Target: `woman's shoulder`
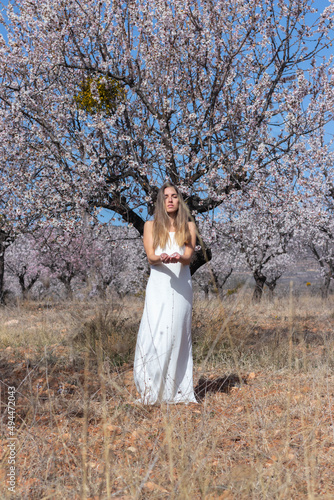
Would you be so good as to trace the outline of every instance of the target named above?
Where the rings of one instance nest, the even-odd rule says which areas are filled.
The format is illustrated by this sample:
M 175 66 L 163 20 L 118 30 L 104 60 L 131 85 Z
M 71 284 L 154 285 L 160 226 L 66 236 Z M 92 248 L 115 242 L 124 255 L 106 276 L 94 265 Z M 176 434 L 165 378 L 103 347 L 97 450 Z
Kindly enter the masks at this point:
M 146 221 L 144 225 L 144 231 L 148 232 L 152 232 L 153 228 L 153 221 Z
M 189 230 L 192 232 L 196 232 L 196 225 L 193 221 L 189 221 L 188 224 Z

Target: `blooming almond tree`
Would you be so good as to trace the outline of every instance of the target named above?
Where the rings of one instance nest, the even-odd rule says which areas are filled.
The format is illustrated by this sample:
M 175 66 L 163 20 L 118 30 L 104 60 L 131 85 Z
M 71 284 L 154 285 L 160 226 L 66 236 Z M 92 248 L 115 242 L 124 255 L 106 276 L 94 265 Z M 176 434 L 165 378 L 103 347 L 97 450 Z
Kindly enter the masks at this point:
M 334 277 L 334 230 L 333 223 L 330 230 L 324 220 L 320 225 L 323 229 L 318 230 L 312 229 L 308 234 L 308 244 L 313 256 L 320 267 L 320 271 L 323 278 L 323 283 L 321 289 L 322 298 L 327 298 L 329 293 L 329 289 L 331 281 Z
M 28 297 L 29 293 L 34 285 L 40 277 L 43 272 L 43 267 L 40 262 L 39 255 L 39 249 L 36 243 L 36 239 L 31 235 L 19 235 L 6 251 L 5 264 L 6 274 L 12 276 L 18 280 L 21 290 L 22 296 L 24 299 Z
M 192 213 L 203 214 L 224 202 L 233 190 L 247 191 L 255 181 L 258 172 L 266 172 L 284 160 L 288 170 L 291 161 L 293 169 L 301 154 L 299 146 L 301 140 L 320 125 L 320 118 L 326 122 L 332 118 L 334 103 L 331 60 L 320 57 L 332 39 L 333 3 L 316 15 L 311 0 L 255 0 L 251 2 L 218 0 L 213 2 L 189 0 L 65 0 L 9 0 L 4 21 L 9 40 L 0 42 L 1 71 L 0 88 L 0 154 L 5 171 L 3 182 L 13 194 L 13 202 L 3 209 L 9 221 L 18 205 L 25 215 L 38 212 L 55 225 L 60 218 L 85 210 L 92 214 L 102 208 L 116 212 L 142 234 L 145 218 L 151 213 L 158 186 L 168 178 L 180 186 Z M 197 259 L 197 267 L 205 260 Z
M 301 222 L 301 239 L 308 248 L 319 267 L 323 282 L 321 289 L 322 298 L 327 298 L 331 281 L 334 277 L 334 155 L 331 146 L 331 140 L 326 139 L 326 135 L 323 130 L 311 135 L 307 145 L 308 147 L 304 156 L 305 173 L 299 176 L 298 181 L 299 189 L 302 195 L 301 212 L 300 216 Z
M 240 259 L 239 264 L 245 263 L 251 272 L 255 281 L 255 288 L 253 296 L 254 301 L 260 301 L 262 297 L 264 286 L 268 286 L 271 298 L 279 279 L 290 265 L 293 257 L 291 250 L 293 243 L 293 237 L 299 225 L 299 198 L 291 185 L 279 183 L 284 180 L 280 175 L 277 179 L 272 175 L 263 187 L 259 179 L 258 185 L 249 194 L 248 203 L 244 203 L 239 192 L 234 198 L 229 207 L 225 207 L 222 217 L 222 222 L 217 225 L 217 230 L 234 241 Z
M 0 228 L 0 304 L 4 304 L 4 286 L 5 264 L 5 252 L 8 247 L 12 241 L 12 238 L 10 232 L 5 231 Z
M 148 275 L 148 265 L 141 238 L 138 237 L 138 233 L 134 228 L 118 226 L 102 226 L 93 241 L 94 253 L 95 258 L 90 267 L 90 277 L 93 287 L 101 297 L 105 297 L 106 292 L 109 287 L 119 295 L 123 296 L 129 293 L 139 293 L 144 290 L 146 279 Z
M 73 296 L 73 291 L 72 282 L 75 277 L 86 283 L 92 262 L 99 258 L 91 239 L 91 232 L 88 227 L 78 225 L 71 231 L 67 228 L 44 228 L 36 237 L 36 244 L 39 249 L 38 260 L 41 266 L 48 269 L 50 278 L 55 278 L 61 281 L 64 286 L 67 298 L 71 299 Z
M 200 235 L 212 252 L 212 256 L 208 262 L 196 272 L 193 280 L 204 293 L 206 298 L 208 298 L 210 289 L 216 293 L 223 294 L 223 287 L 238 264 L 239 260 L 238 253 L 239 249 L 234 243 L 233 239 L 228 236 L 221 231 L 217 231 L 211 221 L 208 220 L 200 225 Z
M 7 163 L 7 151 L 5 143 L 0 146 L 2 156 L 2 161 L 0 171 L 0 304 L 3 304 L 5 300 L 4 281 L 5 265 L 6 253 L 9 246 L 13 244 L 18 236 L 26 232 L 32 232 L 36 227 L 38 221 L 42 216 L 42 212 L 37 205 L 34 206 L 33 200 L 29 198 L 29 194 L 25 190 L 28 184 L 22 183 L 19 167 L 19 162 L 16 167 L 16 187 L 19 191 L 15 191 L 9 179 L 14 180 L 10 163 Z M 20 263 L 16 262 L 14 266 L 14 272 L 17 277 L 20 268 Z M 0 124 L 0 132 L 5 129 L 4 124 Z M 23 290 L 25 286 L 23 277 L 22 287 L 23 285 Z M 11 141 L 15 141 L 14 135 Z M 21 247 L 20 241 L 17 247 Z M 11 260 L 13 255 L 11 254 Z
M 136 230 L 119 226 L 85 227 L 78 225 L 71 233 L 67 230 L 58 228 L 57 229 L 44 227 L 32 234 L 23 234 L 17 237 L 6 252 L 5 266 L 6 274 L 6 282 L 17 281 L 21 289 L 22 297 L 27 298 L 36 281 L 41 286 L 49 286 L 52 279 L 60 281 L 63 285 L 67 298 L 72 298 L 74 289 L 73 280 L 77 285 L 84 284 L 86 291 L 105 298 L 108 287 L 122 297 L 128 293 L 140 293 L 144 290 L 148 271 L 148 267 L 142 243 Z

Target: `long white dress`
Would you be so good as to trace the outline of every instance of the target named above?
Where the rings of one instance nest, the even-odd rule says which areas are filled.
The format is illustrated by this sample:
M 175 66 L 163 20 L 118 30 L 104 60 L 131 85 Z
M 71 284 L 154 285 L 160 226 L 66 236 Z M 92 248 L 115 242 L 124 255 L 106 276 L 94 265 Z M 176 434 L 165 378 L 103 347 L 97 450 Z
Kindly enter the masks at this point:
M 182 403 L 196 402 L 193 387 L 193 366 L 191 337 L 192 287 L 189 266 L 180 263 L 170 264 L 151 265 L 151 271 L 146 290 L 145 305 L 137 339 L 134 366 L 134 379 L 142 403 L 150 405 L 163 402 L 172 403 Z M 159 255 L 165 252 L 169 255 L 175 252 L 184 254 L 184 247 L 179 247 L 175 240 L 175 233 L 169 233 L 170 240 L 165 249 L 157 248 L 154 254 Z

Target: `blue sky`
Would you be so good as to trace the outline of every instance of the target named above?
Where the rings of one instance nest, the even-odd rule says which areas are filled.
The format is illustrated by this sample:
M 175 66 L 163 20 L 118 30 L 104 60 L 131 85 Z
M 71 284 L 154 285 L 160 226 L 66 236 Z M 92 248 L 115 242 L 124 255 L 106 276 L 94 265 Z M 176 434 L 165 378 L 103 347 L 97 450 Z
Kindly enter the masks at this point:
M 314 8 L 318 9 L 319 12 L 322 12 L 326 7 L 330 5 L 330 1 L 328 0 L 315 0 L 313 6 Z M 0 25 L 0 32 L 5 38 L 6 40 L 6 31 L 4 27 Z M 3 10 L 3 5 L 7 5 L 8 4 L 8 0 L 1 0 L 0 3 L 0 9 Z M 43 1 L 44 0 L 41 0 L 41 4 Z

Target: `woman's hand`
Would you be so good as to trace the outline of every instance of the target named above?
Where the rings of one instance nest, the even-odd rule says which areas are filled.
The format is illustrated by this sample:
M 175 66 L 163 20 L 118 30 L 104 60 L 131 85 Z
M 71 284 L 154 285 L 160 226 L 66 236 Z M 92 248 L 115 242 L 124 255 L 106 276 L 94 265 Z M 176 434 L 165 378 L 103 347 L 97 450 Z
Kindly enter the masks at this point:
M 161 262 L 165 264 L 176 263 L 180 262 L 180 259 L 181 257 L 179 253 L 176 252 L 169 256 L 168 254 L 164 253 L 160 255 L 161 261 Z
M 171 263 L 170 262 L 170 256 L 168 254 L 164 253 L 163 252 L 160 256 L 161 262 L 165 264 Z
M 170 257 L 170 263 L 176 263 L 180 262 L 181 255 L 178 253 L 177 252 L 173 253 Z

